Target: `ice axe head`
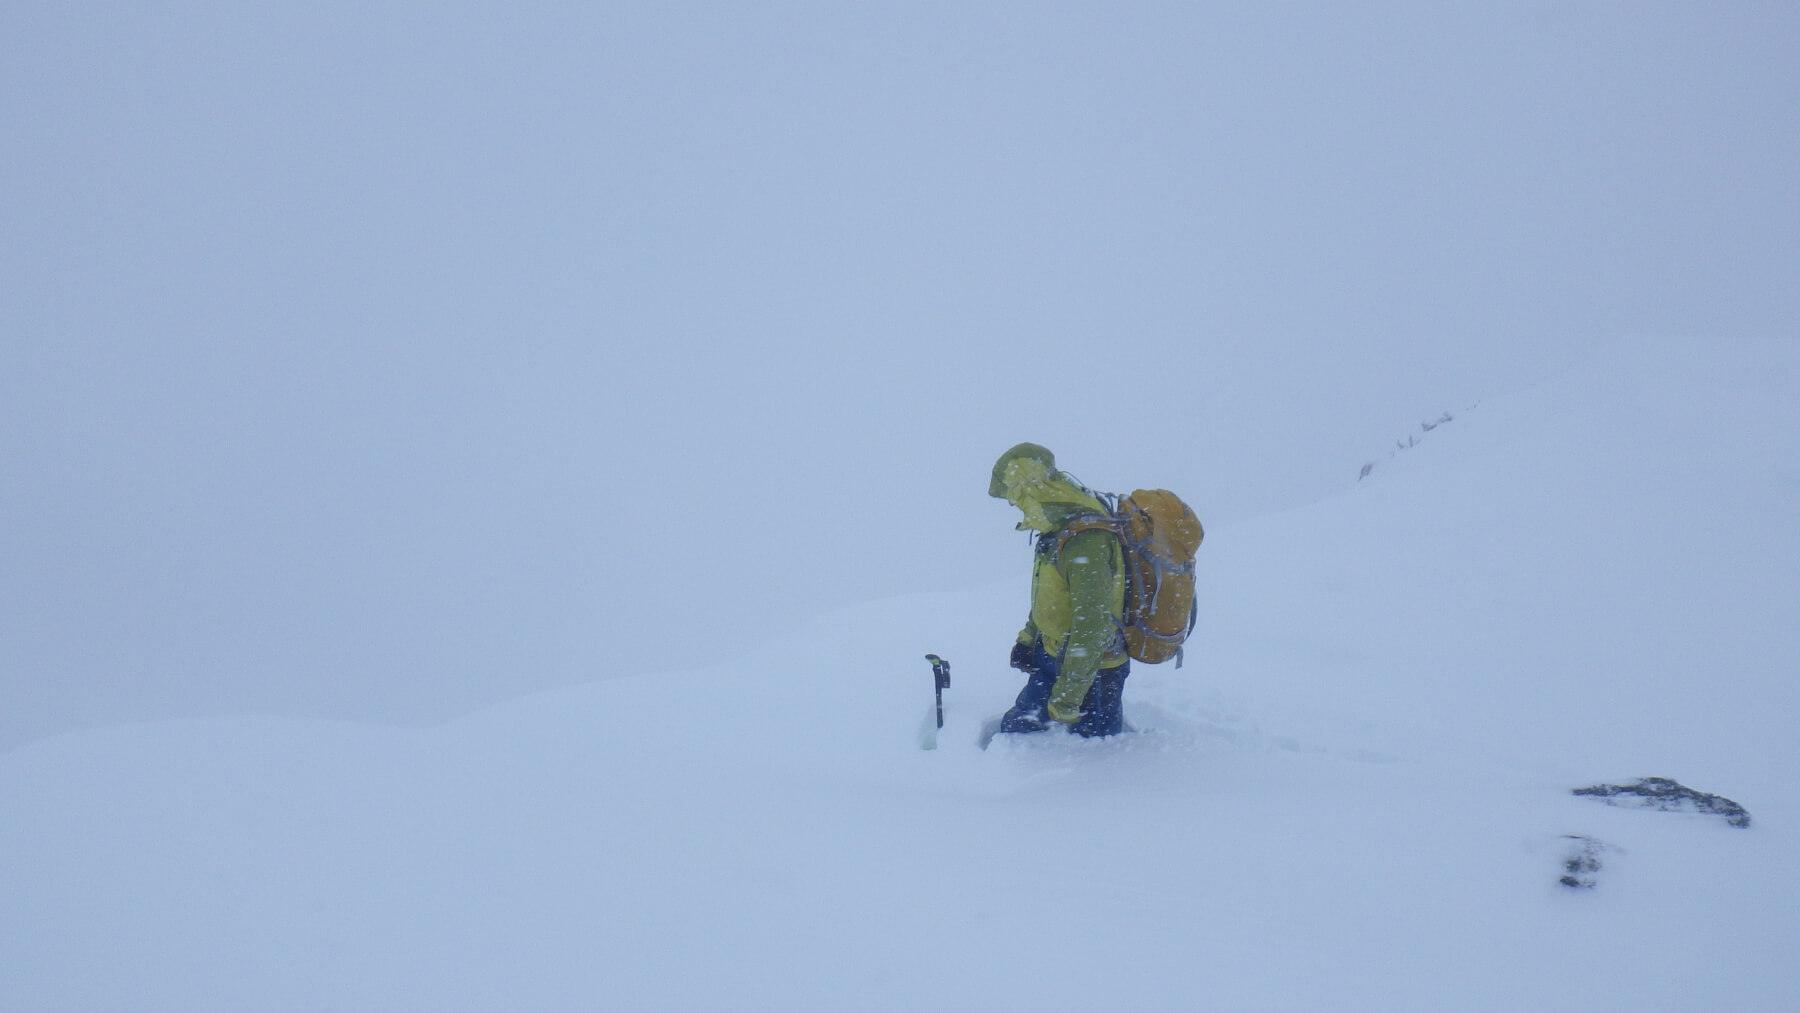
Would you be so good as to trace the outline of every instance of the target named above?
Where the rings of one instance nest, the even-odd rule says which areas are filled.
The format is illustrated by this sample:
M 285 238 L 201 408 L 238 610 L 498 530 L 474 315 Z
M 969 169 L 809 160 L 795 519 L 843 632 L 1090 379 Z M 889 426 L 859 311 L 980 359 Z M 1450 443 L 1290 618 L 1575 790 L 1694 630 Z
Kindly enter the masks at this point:
M 949 663 L 935 654 L 929 654 L 925 657 L 931 664 L 937 689 L 941 690 L 951 687 Z

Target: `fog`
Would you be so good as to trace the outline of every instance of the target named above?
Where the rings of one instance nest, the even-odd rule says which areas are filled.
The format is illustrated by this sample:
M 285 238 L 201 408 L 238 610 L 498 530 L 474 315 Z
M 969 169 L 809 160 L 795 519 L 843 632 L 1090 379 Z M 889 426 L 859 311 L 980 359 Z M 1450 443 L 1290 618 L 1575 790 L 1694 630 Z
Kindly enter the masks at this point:
M 0 747 L 102 723 L 249 711 L 393 722 L 427 722 L 546 687 L 733 659 L 836 604 L 1023 576 L 1023 539 L 984 489 L 993 457 L 1019 439 L 1045 443 L 1088 484 L 1125 491 L 1173 473 L 1212 476 L 1184 494 L 1213 529 L 1329 495 L 1420 420 L 1548 377 L 1593 347 L 1655 334 L 1711 344 L 1792 334 L 1800 318 L 1798 13 L 1788 5 L 1203 6 L 1193 5 L 301 5 L 70 5 L 11 0 L 0 22 Z

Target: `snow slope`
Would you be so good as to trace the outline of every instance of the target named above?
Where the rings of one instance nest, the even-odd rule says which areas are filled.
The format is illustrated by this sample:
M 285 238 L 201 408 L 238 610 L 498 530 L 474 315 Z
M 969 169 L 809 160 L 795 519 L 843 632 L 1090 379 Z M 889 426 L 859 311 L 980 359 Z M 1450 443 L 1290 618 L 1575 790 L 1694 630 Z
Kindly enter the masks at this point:
M 0 757 L 0 1007 L 11 1009 L 887 1009 L 1778 1010 L 1800 1005 L 1786 961 L 1800 937 L 1794 604 L 1800 476 L 1791 342 L 1709 349 L 1650 341 L 1620 348 L 1535 390 L 1477 405 L 1330 500 L 1210 531 L 1201 558 L 1204 621 L 1185 668 L 1142 670 L 1128 683 L 1127 710 L 1141 734 L 1092 743 L 1056 734 L 975 749 L 976 729 L 1018 689 L 1003 659 L 1023 606 L 1024 547 L 1017 582 L 845 607 L 731 664 L 534 696 L 423 731 L 257 718 L 156 723 L 66 735 Z M 1655 774 L 1730 796 L 1752 812 L 1748 831 L 1708 817 L 1607 808 L 1568 789 Z M 919 751 L 915 735 L 931 697 L 927 649 L 953 661 L 948 722 L 936 752 Z M 1558 886 L 1572 833 L 1606 842 L 1594 889 Z M 1005 537 L 1010 517 L 978 494 L 947 507 Z M 1178 488 L 1205 514 L 1208 478 L 1172 467 L 1143 481 Z

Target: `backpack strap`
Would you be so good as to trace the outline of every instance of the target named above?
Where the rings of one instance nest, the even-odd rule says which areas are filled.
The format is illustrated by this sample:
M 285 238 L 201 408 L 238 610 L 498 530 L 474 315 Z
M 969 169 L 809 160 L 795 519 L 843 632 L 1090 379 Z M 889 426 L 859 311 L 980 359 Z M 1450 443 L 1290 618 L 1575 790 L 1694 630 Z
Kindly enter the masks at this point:
M 1077 535 L 1088 531 L 1097 530 L 1107 531 L 1120 538 L 1122 544 L 1124 536 L 1124 525 L 1115 517 L 1089 513 L 1076 516 L 1066 523 L 1052 536 L 1053 542 L 1050 555 L 1053 559 L 1059 557 L 1063 549 L 1070 540 Z

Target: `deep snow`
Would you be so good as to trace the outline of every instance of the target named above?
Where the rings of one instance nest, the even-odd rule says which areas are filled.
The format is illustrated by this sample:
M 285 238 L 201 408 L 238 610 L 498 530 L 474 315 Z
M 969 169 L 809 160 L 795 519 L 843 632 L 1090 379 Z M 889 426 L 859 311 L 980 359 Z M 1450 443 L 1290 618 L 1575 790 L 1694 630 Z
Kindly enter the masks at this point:
M 1792 342 L 1711 349 L 1663 341 L 1622 345 L 1539 388 L 1483 402 L 1357 482 L 1347 460 L 1343 493 L 1303 508 L 1211 529 L 1201 555 L 1203 619 L 1185 667 L 1140 670 L 1125 697 L 1138 734 L 1094 743 L 1056 734 L 974 747 L 976 731 L 1018 688 L 1004 655 L 1023 612 L 1024 545 L 1018 581 L 847 606 L 736 662 L 683 674 L 617 679 L 523 699 L 423 731 L 253 717 L 154 723 L 63 735 L 0 757 L 0 1005 L 8 1009 L 951 1009 L 1779 1010 L 1800 1004 L 1787 961 L 1800 937 L 1794 594 L 1800 483 Z M 1748 831 L 1708 817 L 1607 808 L 1568 789 L 1655 774 L 1735 798 L 1756 820 Z M 919 751 L 915 735 L 932 695 L 927 649 L 952 660 L 947 724 L 936 752 Z M 1558 885 L 1573 833 L 1604 842 L 1593 890 Z M 1177 488 L 1206 516 L 1207 478 L 1175 463 L 1142 482 Z M 970 496 L 943 507 L 1010 538 L 1006 508 Z

